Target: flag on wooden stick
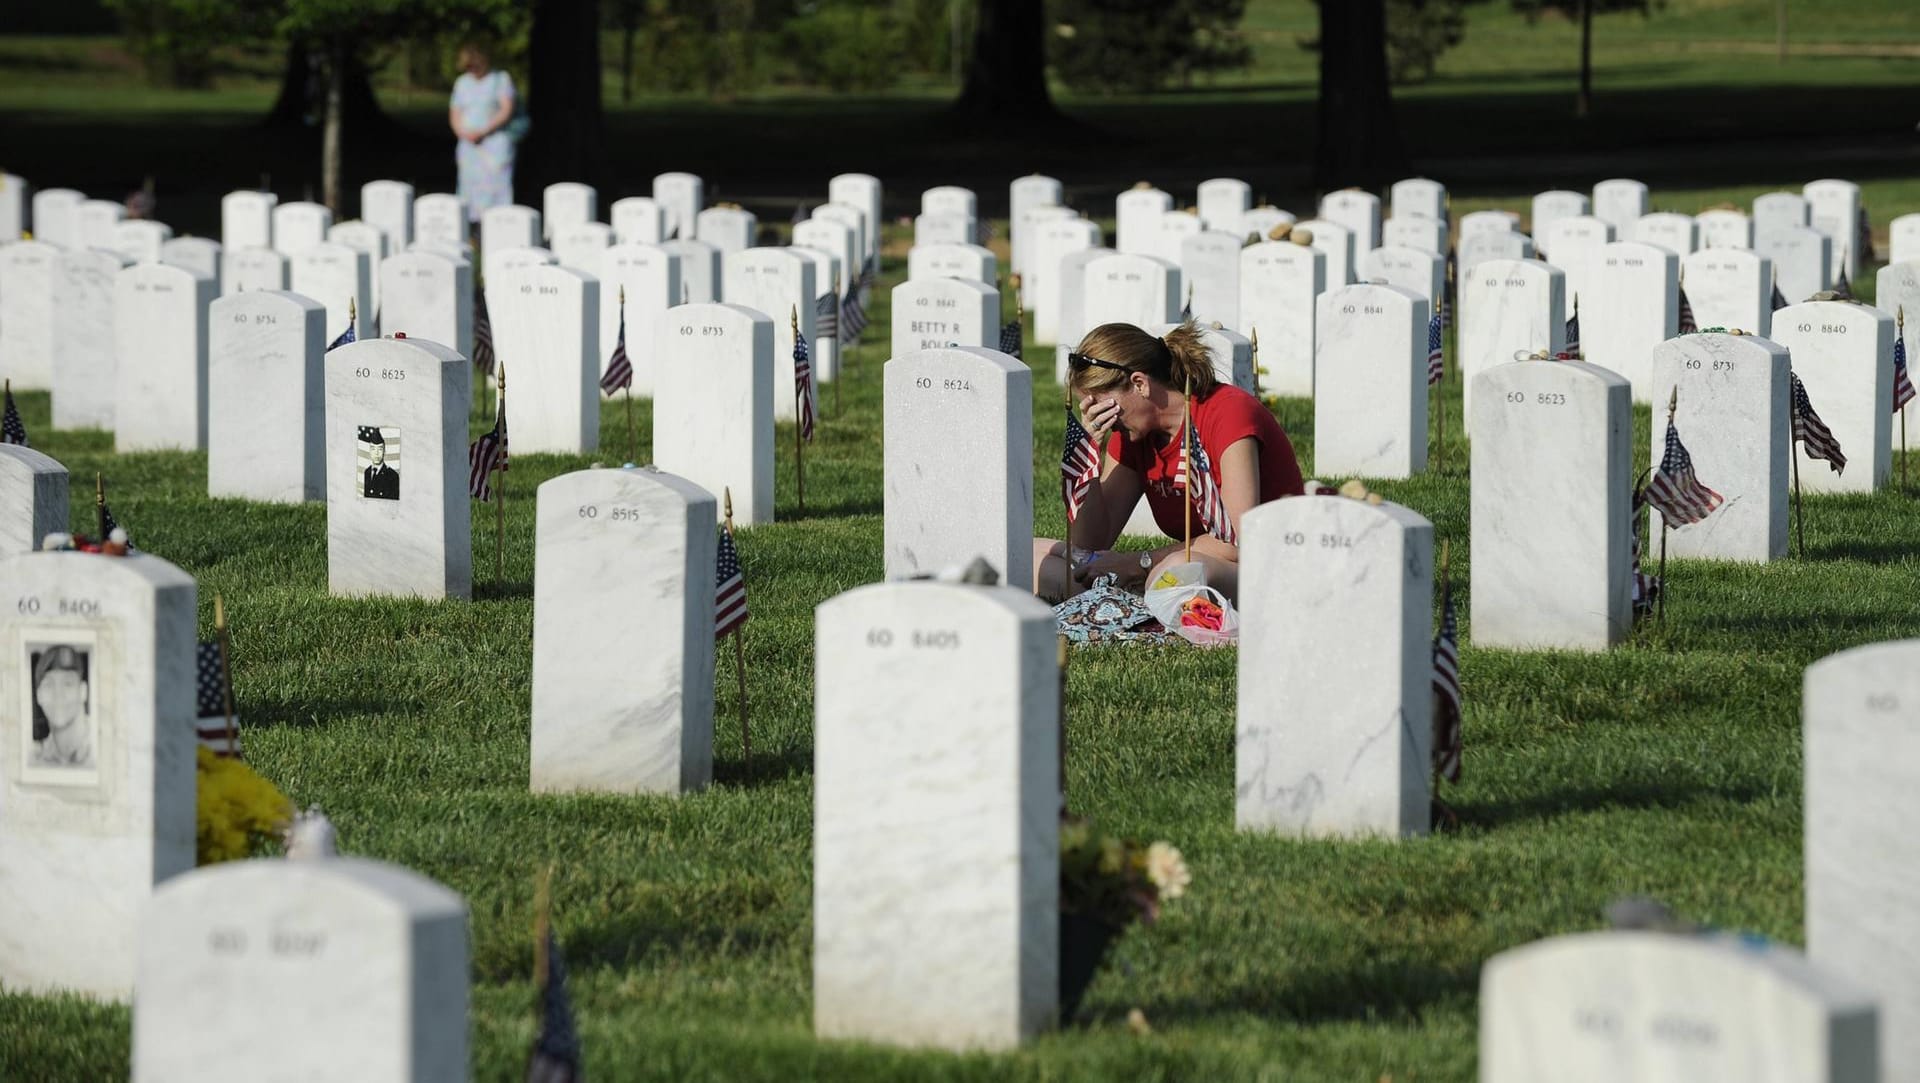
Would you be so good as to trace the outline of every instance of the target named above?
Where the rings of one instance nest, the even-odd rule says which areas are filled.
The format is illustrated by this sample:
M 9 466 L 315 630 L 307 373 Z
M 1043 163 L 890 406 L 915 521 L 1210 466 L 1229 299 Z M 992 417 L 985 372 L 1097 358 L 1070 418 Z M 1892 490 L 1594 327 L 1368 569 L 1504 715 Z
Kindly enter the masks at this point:
M 1791 416 L 1791 439 L 1800 444 L 1808 458 L 1828 461 L 1833 472 L 1842 473 L 1847 460 L 1837 439 L 1815 410 L 1803 383 L 1796 373 L 1790 372 Z
M 1074 522 L 1090 490 L 1091 483 L 1098 475 L 1101 458 L 1101 452 L 1070 406 L 1066 407 L 1066 427 L 1065 442 L 1061 464 L 1063 502 L 1069 523 Z
M 1440 383 L 1444 375 L 1444 368 L 1442 338 L 1442 323 L 1440 315 L 1436 314 L 1429 319 L 1427 338 L 1428 355 L 1427 384 L 1431 386 Z
M 1695 315 L 1685 290 L 1683 283 L 1678 289 L 1678 305 L 1679 309 L 1678 328 L 1678 334 L 1694 334 L 1699 330 Z
M 10 379 L 4 386 L 4 410 L 0 414 L 0 443 L 31 447 L 30 442 L 10 387 Z
M 1432 644 L 1432 686 L 1435 698 L 1434 736 L 1432 754 L 1433 767 L 1438 775 L 1450 782 L 1458 782 L 1461 776 L 1461 758 L 1463 742 L 1461 689 L 1459 681 L 1457 619 L 1449 581 L 1443 592 L 1441 627 Z
M 507 471 L 509 458 L 507 428 L 504 416 L 504 397 L 497 405 L 495 426 L 470 445 L 469 459 L 470 470 L 469 493 L 474 498 L 486 503 L 492 500 L 491 476 L 494 471 Z
M 749 616 L 746 587 L 730 521 L 722 524 L 717 553 L 716 567 L 715 638 L 719 640 L 744 625 Z
M 1211 534 L 1230 545 L 1237 545 L 1237 536 L 1205 449 L 1190 416 L 1184 428 L 1180 453 L 1177 462 L 1174 486 L 1186 493 L 1200 517 L 1203 527 Z
M 1668 525 L 1682 526 L 1701 521 L 1725 500 L 1720 494 L 1701 483 L 1696 476 L 1691 456 L 1681 441 L 1676 425 L 1670 417 L 1667 430 L 1662 461 L 1647 484 L 1645 491 L 1647 503 L 1661 512 Z

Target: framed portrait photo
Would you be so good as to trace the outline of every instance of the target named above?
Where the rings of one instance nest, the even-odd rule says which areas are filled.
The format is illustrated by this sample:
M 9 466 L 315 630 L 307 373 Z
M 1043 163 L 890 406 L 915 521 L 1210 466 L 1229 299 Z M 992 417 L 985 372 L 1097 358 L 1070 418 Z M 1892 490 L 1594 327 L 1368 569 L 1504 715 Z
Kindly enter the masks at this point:
M 102 657 L 95 633 L 72 629 L 28 630 L 21 636 L 21 653 L 16 663 L 25 667 L 19 684 L 26 699 L 20 716 L 28 724 L 21 726 L 22 783 L 87 787 L 99 782 L 102 677 L 98 670 Z
M 401 429 L 393 426 L 361 425 L 356 428 L 356 462 L 359 480 L 357 488 L 362 499 L 400 500 L 400 471 Z

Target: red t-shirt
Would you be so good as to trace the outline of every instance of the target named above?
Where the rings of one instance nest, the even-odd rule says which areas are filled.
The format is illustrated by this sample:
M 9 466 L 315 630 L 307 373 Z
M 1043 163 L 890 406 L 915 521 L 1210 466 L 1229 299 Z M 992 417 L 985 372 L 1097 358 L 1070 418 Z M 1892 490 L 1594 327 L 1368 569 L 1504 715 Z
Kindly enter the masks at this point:
M 1257 441 L 1260 476 L 1258 504 L 1303 493 L 1303 480 L 1291 443 L 1277 419 L 1256 397 L 1237 387 L 1220 383 L 1203 398 L 1196 395 L 1191 404 L 1191 417 L 1217 483 L 1220 479 L 1222 456 L 1229 446 L 1249 436 Z M 1142 478 L 1146 498 L 1162 531 L 1174 538 L 1182 537 L 1184 494 L 1172 487 L 1178 464 L 1180 436 L 1156 449 L 1151 438 L 1133 441 L 1117 431 L 1109 437 L 1108 454 L 1121 464 L 1131 468 Z

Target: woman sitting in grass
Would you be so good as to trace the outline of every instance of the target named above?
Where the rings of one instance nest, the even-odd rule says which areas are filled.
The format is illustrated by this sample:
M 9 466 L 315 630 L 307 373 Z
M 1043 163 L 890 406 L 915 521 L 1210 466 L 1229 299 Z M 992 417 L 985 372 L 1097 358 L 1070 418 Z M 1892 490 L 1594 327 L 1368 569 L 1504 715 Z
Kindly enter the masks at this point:
M 1131 324 L 1111 323 L 1092 329 L 1069 356 L 1069 387 L 1094 446 L 1104 450 L 1100 470 L 1070 527 L 1070 542 L 1035 539 L 1035 594 L 1056 604 L 1078 593 L 1103 575 L 1114 574 L 1125 588 L 1139 593 L 1164 570 L 1187 561 L 1184 544 L 1176 543 L 1146 552 L 1110 552 L 1139 500 L 1144 496 L 1161 531 L 1182 539 L 1191 497 L 1192 561 L 1204 565 L 1207 583 L 1232 598 L 1237 594 L 1238 520 L 1255 505 L 1302 492 L 1303 478 L 1285 430 L 1259 400 L 1244 390 L 1218 382 L 1200 330 L 1190 321 L 1158 338 Z M 1183 465 L 1181 452 L 1189 411 L 1196 440 Z M 1192 486 L 1175 487 L 1184 466 L 1194 471 Z

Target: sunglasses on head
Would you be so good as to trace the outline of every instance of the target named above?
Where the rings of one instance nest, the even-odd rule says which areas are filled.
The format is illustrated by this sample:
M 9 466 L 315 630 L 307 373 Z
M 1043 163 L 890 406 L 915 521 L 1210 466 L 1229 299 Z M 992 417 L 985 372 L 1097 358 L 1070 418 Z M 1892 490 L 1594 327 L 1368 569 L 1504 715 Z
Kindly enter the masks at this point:
M 1123 372 L 1130 372 L 1135 371 L 1122 365 L 1103 360 L 1078 352 L 1070 352 L 1068 356 L 1068 362 L 1070 369 L 1083 369 L 1089 367 L 1094 367 Z

